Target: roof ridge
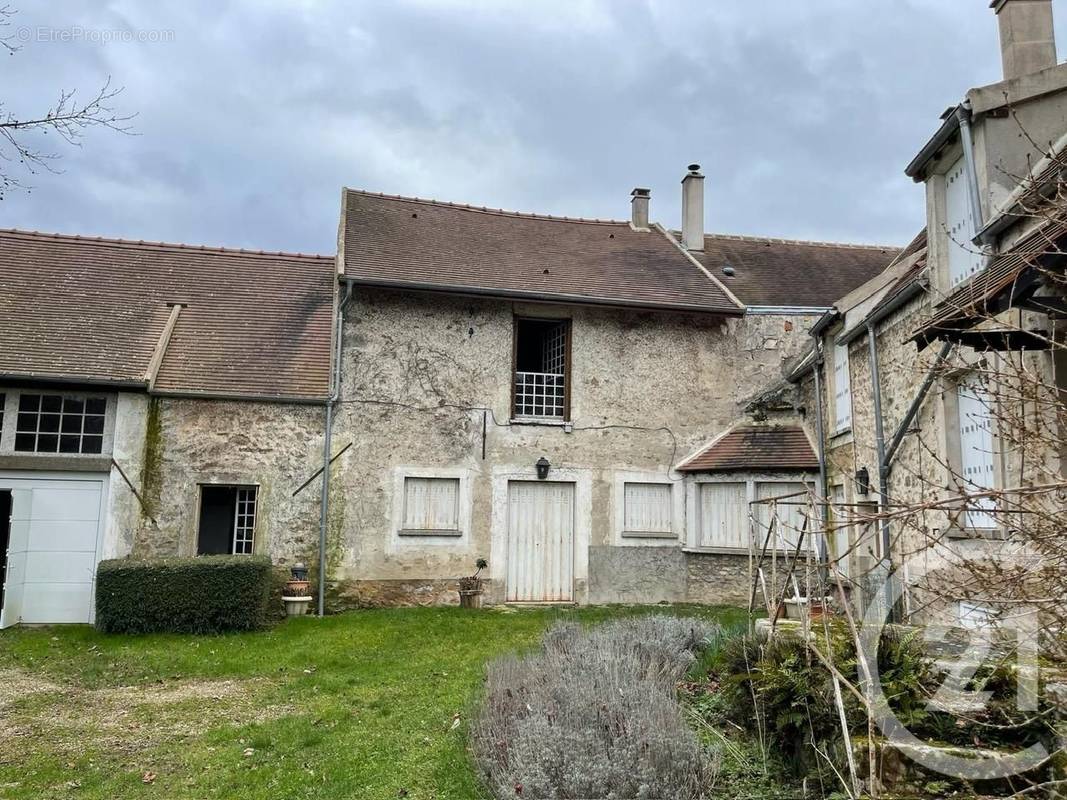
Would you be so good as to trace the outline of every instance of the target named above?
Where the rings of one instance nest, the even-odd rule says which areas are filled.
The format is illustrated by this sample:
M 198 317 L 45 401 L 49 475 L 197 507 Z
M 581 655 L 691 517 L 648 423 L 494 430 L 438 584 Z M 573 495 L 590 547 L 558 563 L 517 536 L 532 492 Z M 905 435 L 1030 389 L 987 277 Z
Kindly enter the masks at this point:
M 784 244 L 793 244 L 833 248 L 902 251 L 906 245 L 865 244 L 816 240 L 806 240 L 772 237 L 766 237 L 738 234 L 712 233 L 706 233 L 704 238 L 723 239 L 741 241 Z
M 252 249 L 190 244 L 145 240 L 140 240 L 35 231 L 13 228 L 0 228 L 0 235 L 13 235 L 35 239 L 65 242 L 76 242 L 88 244 L 107 244 L 146 249 L 170 249 L 188 251 L 217 253 L 229 255 L 282 258 L 289 259 L 294 258 L 312 260 L 333 260 L 335 256 L 320 254 L 279 251 L 269 251 Z
M 608 219 L 564 216 L 515 211 L 492 207 L 459 203 L 434 199 L 399 195 L 345 187 L 347 192 L 372 197 L 431 205 L 493 215 L 531 219 L 587 224 L 610 225 L 631 225 L 629 220 Z

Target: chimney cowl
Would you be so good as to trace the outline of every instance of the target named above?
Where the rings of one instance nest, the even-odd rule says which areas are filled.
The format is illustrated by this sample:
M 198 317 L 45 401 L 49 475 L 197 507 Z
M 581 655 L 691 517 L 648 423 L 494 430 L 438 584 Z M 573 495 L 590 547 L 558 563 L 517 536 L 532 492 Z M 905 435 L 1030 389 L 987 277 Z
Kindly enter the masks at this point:
M 650 190 L 646 188 L 634 188 L 631 193 L 631 207 L 632 217 L 631 221 L 632 227 L 638 230 L 648 230 L 650 225 L 649 206 L 650 208 Z
M 692 251 L 704 251 L 704 176 L 699 172 L 700 164 L 689 164 L 687 173 L 682 180 L 682 243 L 685 248 Z

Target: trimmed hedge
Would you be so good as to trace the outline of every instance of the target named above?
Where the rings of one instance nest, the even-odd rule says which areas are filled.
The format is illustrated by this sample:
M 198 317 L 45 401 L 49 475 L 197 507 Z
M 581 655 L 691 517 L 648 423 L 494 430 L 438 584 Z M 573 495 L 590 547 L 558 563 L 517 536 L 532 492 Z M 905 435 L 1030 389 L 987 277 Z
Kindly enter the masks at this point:
M 272 583 L 272 567 L 269 558 L 250 556 L 201 556 L 192 558 L 173 558 L 144 560 L 122 559 L 102 561 L 98 566 L 96 588 L 96 626 L 100 631 L 116 633 L 174 632 L 205 633 L 257 629 L 265 624 Z

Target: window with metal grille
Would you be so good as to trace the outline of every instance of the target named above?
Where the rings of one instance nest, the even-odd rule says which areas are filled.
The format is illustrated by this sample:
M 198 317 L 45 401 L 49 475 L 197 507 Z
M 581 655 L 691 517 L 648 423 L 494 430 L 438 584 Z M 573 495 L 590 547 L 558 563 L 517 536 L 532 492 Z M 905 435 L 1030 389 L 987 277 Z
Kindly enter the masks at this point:
M 514 330 L 513 395 L 513 415 L 517 418 L 543 419 L 567 419 L 569 415 L 570 322 L 566 320 L 555 320 L 516 318 Z
M 672 536 L 672 486 L 668 484 L 641 482 L 626 482 L 624 486 L 624 536 Z
M 404 499 L 403 522 L 400 533 L 404 535 L 460 535 L 459 510 L 460 480 L 456 478 L 405 477 L 404 482 Z
M 250 555 L 254 553 L 254 536 L 257 507 L 257 492 L 255 486 L 225 486 L 203 485 L 201 489 L 198 542 L 198 554 L 203 555 L 215 554 Z
M 22 393 L 19 398 L 14 449 L 21 452 L 77 454 L 98 454 L 102 452 L 107 399 L 103 397 L 51 394 L 38 394 Z

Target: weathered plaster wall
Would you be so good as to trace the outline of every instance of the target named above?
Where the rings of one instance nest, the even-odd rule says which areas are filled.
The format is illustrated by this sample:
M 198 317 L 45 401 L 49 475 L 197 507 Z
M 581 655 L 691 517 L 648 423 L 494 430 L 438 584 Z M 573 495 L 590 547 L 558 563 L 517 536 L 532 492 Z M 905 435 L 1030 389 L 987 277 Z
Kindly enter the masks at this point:
M 319 523 L 320 483 L 314 482 L 294 498 L 292 493 L 322 465 L 323 406 L 163 398 L 145 400 L 144 433 L 138 454 L 131 439 L 127 460 L 142 463 L 140 483 L 149 511 L 143 512 L 130 492 L 125 492 L 120 516 L 125 525 L 137 527 L 133 556 L 193 555 L 196 551 L 200 484 L 236 484 L 257 486 L 258 507 L 255 534 L 255 552 L 270 555 L 278 564 L 316 560 Z
M 115 415 L 112 457 L 132 484 L 139 492 L 142 485 L 144 472 L 144 444 L 146 437 L 149 401 L 145 394 L 119 393 L 115 399 Z M 102 557 L 106 559 L 127 556 L 134 547 L 136 533 L 140 526 L 141 511 L 139 502 L 117 469 L 113 465 L 110 471 L 107 518 L 107 536 Z
M 337 462 L 337 494 L 331 521 L 331 579 L 425 584 L 470 573 L 475 559 L 493 553 L 493 474 L 533 474 L 533 463 L 543 455 L 557 468 L 589 474 L 589 504 L 575 511 L 587 526 L 590 547 L 587 576 L 575 575 L 579 601 L 602 601 L 611 596 L 633 596 L 642 566 L 633 562 L 644 558 L 667 584 L 666 564 L 679 558 L 649 545 L 641 555 L 608 553 L 614 542 L 612 505 L 616 471 L 646 470 L 669 477 L 681 493 L 681 479 L 668 468 L 740 417 L 738 401 L 779 377 L 782 359 L 798 353 L 813 318 L 769 316 L 722 320 L 695 315 L 660 314 L 582 307 L 559 307 L 360 289 L 349 307 L 344 334 L 342 398 L 337 417 L 335 450 L 351 442 L 352 448 Z M 513 315 L 564 317 L 572 319 L 572 433 L 556 425 L 509 425 Z M 400 546 L 393 517 L 396 471 L 410 467 L 466 469 L 471 485 L 471 532 L 459 542 L 422 547 Z M 490 562 L 490 600 L 503 599 L 503 564 Z M 661 593 L 677 596 L 677 585 Z

